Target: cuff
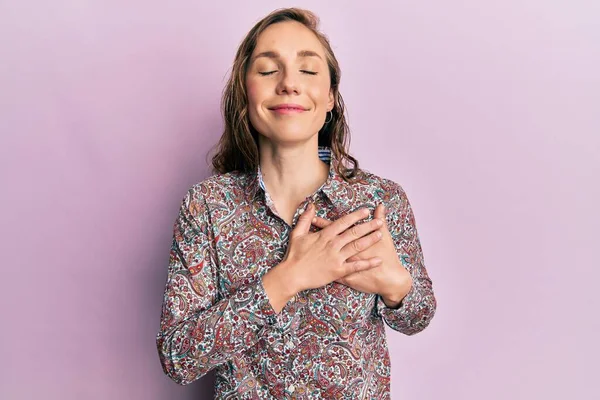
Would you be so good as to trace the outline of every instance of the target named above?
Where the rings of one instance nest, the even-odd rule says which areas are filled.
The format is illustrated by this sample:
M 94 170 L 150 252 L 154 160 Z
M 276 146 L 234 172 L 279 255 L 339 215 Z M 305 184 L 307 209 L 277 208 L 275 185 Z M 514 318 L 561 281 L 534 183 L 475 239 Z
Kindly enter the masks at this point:
M 377 315 L 385 317 L 392 314 L 401 315 L 407 312 L 410 304 L 414 301 L 416 294 L 416 289 L 414 283 L 410 290 L 402 300 L 397 308 L 391 308 L 387 306 L 380 295 L 378 295 L 377 304 Z

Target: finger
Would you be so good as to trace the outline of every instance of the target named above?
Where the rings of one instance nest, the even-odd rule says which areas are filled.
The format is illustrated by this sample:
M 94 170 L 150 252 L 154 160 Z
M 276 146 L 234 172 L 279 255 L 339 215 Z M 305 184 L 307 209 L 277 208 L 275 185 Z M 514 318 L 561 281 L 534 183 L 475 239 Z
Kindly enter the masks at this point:
M 309 202 L 309 204 L 300 216 L 296 225 L 296 226 L 291 233 L 290 237 L 295 237 L 304 235 L 308 234 L 311 226 L 311 222 L 315 214 L 315 208 L 313 204 Z
M 343 232 L 351 226 L 357 222 L 369 216 L 370 212 L 368 209 L 363 207 L 351 213 L 344 215 L 336 220 L 324 229 L 322 230 L 323 234 L 330 238 L 332 238 L 338 235 Z
M 340 250 L 340 254 L 343 258 L 345 260 L 363 251 L 376 243 L 382 239 L 383 235 L 381 231 L 376 230 L 368 235 L 352 241 L 348 243 Z
M 383 222 L 379 219 L 373 219 L 373 220 L 356 225 L 353 226 L 340 235 L 337 243 L 340 249 L 345 246 L 351 242 L 361 238 L 366 235 L 374 231 L 378 230 L 383 226 Z
M 351 257 L 346 260 L 347 261 L 353 261 L 363 259 L 357 255 L 355 255 Z
M 315 216 L 312 221 L 312 224 L 320 228 L 323 228 L 331 224 L 332 222 L 330 220 L 316 216 Z
M 381 203 L 375 208 L 374 217 L 375 218 L 385 219 L 385 206 Z
M 382 220 L 384 224 L 383 224 L 386 230 L 388 229 L 387 221 L 386 216 L 386 208 L 384 204 L 382 202 L 375 211 L 375 213 L 374 218 L 378 218 Z
M 349 282 L 346 275 L 346 277 L 339 278 L 336 282 L 341 283 L 347 285 L 349 284 Z M 350 263 L 355 261 L 359 261 L 362 260 L 362 259 L 356 256 L 353 256 L 346 260 L 346 262 Z
M 358 272 L 363 271 L 374 268 L 380 265 L 382 261 L 380 257 L 374 257 L 369 259 L 350 262 L 345 262 L 344 264 L 345 272 L 344 276 L 346 276 Z

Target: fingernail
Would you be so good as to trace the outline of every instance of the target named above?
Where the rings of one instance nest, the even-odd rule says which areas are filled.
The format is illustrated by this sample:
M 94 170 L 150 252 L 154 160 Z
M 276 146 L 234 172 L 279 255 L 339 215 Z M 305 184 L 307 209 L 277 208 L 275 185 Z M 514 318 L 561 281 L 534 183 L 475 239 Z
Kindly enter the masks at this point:
M 378 226 L 382 226 L 383 224 L 382 220 L 381 219 L 377 219 L 376 221 L 376 225 Z
M 312 220 L 312 223 L 316 223 L 317 219 L 315 216 Z
M 378 231 L 377 233 L 376 231 L 376 234 L 377 238 L 381 238 L 382 237 L 382 233 Z

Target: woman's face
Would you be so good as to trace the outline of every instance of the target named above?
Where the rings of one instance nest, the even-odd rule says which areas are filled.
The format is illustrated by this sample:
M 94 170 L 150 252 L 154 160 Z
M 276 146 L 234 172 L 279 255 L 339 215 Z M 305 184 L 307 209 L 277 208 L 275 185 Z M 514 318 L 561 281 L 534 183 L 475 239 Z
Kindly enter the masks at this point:
M 330 76 L 323 47 L 314 34 L 302 24 L 294 21 L 287 21 L 271 25 L 260 34 L 246 74 L 246 84 L 248 99 L 248 107 L 250 122 L 257 131 L 274 142 L 283 143 L 305 142 L 317 134 L 324 124 L 327 112 L 333 108 L 334 100 L 330 87 Z

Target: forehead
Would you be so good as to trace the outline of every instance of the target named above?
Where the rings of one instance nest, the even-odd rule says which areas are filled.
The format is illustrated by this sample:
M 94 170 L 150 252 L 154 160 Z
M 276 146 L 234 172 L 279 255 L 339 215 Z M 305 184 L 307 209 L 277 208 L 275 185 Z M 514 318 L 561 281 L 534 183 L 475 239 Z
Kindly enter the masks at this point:
M 325 52 L 323 47 L 320 42 L 312 31 L 302 24 L 296 21 L 286 21 L 273 24 L 267 28 L 259 35 L 256 46 L 253 52 L 255 54 L 265 51 L 274 51 L 278 52 L 283 56 L 286 54 L 295 54 L 300 50 L 311 50 L 316 52 L 325 60 Z

